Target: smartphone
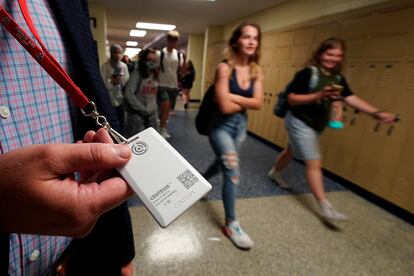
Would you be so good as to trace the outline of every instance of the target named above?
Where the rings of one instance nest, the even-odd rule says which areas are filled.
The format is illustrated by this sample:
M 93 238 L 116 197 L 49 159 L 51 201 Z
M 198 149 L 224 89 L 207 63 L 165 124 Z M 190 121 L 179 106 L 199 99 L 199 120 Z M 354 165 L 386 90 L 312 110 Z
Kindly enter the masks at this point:
M 345 88 L 343 86 L 336 84 L 332 84 L 331 86 L 333 90 L 340 92 L 343 92 L 341 91 Z

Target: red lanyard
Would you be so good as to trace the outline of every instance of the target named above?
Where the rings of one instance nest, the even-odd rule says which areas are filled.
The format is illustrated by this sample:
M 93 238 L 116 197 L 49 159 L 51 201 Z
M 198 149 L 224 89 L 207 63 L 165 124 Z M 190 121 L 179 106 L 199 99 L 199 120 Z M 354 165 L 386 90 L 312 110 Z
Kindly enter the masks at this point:
M 82 112 L 85 116 L 90 116 L 95 119 L 95 120 L 98 125 L 107 129 L 117 142 L 126 142 L 125 138 L 111 128 L 105 117 L 101 115 L 96 111 L 96 107 L 94 103 L 90 101 L 77 85 L 75 84 L 67 73 L 61 66 L 56 59 L 52 56 L 43 43 L 37 32 L 29 13 L 26 0 L 18 0 L 19 5 L 26 23 L 40 45 L 41 47 L 37 46 L 35 41 L 29 37 L 25 31 L 20 27 L 0 4 L 0 22 L 7 30 L 30 54 L 43 68 L 71 97 L 77 106 L 81 108 Z M 92 112 L 87 113 L 83 110 L 88 107 L 92 107 Z

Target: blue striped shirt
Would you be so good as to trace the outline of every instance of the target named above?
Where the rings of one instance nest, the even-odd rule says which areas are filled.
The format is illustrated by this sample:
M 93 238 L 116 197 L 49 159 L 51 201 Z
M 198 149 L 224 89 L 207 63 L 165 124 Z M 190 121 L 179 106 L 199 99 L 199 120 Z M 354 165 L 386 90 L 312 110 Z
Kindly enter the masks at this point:
M 0 108 L 9 110 L 9 117 L 0 117 L 0 150 L 2 154 L 19 147 L 32 144 L 49 143 L 72 143 L 73 139 L 67 95 L 41 67 L 25 50 L 4 28 L 0 25 Z M 10 252 L 9 275 L 41 275 L 51 267 L 69 244 L 71 238 L 20 234 L 10 234 Z M 69 68 L 69 54 L 61 50 L 65 48 L 63 38 L 59 32 L 56 20 L 46 0 L 32 0 L 27 2 L 30 14 L 41 38 L 48 49 L 64 68 Z M 18 24 L 31 34 L 21 13 L 17 0 L 0 0 L 0 5 L 8 11 Z

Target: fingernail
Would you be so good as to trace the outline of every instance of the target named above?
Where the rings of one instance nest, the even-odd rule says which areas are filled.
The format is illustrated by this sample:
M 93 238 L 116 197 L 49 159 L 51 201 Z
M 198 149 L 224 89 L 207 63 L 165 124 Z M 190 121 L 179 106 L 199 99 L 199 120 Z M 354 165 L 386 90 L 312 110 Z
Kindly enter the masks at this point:
M 131 155 L 131 152 L 129 146 L 125 145 L 114 145 L 113 148 L 114 151 L 120 158 L 125 159 L 129 159 Z

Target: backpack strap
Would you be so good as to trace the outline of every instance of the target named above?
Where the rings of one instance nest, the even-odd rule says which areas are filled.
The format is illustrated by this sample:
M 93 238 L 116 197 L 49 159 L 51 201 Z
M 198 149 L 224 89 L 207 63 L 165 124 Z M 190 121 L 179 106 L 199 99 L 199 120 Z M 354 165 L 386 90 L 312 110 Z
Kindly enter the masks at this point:
M 163 60 L 164 58 L 164 52 L 162 48 L 160 51 L 160 67 L 162 72 L 164 72 Z
M 318 85 L 319 79 L 319 69 L 315 66 L 309 66 L 309 67 L 311 70 L 311 77 L 309 83 L 309 88 L 310 90 L 314 89 Z M 338 74 L 335 74 L 335 78 L 338 83 L 340 83 L 342 80 L 342 76 L 340 73 L 336 73 Z
M 335 75 L 335 77 L 338 83 L 340 83 L 342 80 L 342 75 L 339 73 Z
M 163 60 L 165 55 L 163 50 L 165 49 L 161 49 L 160 52 L 160 67 L 162 72 L 164 72 Z M 182 54 L 181 52 L 177 50 L 178 64 L 177 71 L 178 73 L 180 66 L 181 68 L 181 58 Z
M 309 89 L 312 90 L 317 87 L 319 80 L 319 71 L 317 67 L 315 66 L 309 66 L 309 67 L 311 70 L 311 77 L 309 83 Z

